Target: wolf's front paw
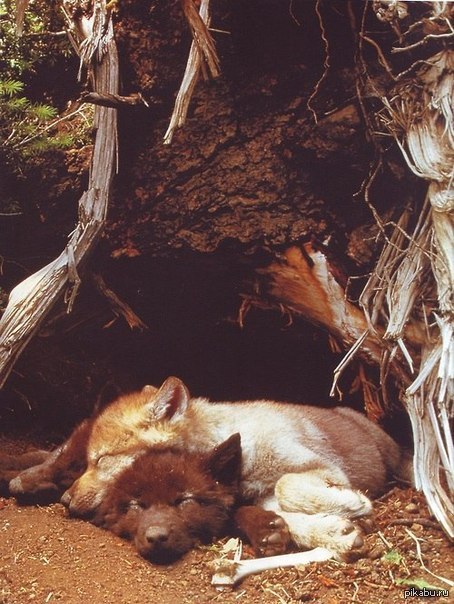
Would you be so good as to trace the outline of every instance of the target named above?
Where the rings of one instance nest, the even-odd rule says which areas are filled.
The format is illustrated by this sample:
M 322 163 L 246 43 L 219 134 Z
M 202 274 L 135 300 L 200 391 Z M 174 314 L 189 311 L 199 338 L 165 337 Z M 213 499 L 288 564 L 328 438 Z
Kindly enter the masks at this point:
M 286 552 L 290 543 L 291 539 L 287 524 L 283 518 L 275 513 L 255 506 L 244 506 L 237 510 L 235 518 L 237 526 L 241 534 L 247 537 L 258 556 L 272 556 L 282 554 Z
M 27 469 L 9 482 L 9 493 L 22 503 L 37 503 L 45 505 L 46 504 L 58 501 L 60 491 L 57 485 L 51 480 L 46 478 L 35 483 L 26 481 L 28 469 Z
M 269 519 L 263 518 L 263 524 L 257 527 L 257 541 L 253 545 L 257 555 L 264 556 L 272 556 L 282 554 L 286 552 L 291 539 L 286 523 L 281 517 L 271 512 L 266 512 L 271 515 Z
M 367 547 L 364 540 L 364 532 L 358 525 L 345 518 L 337 516 L 326 516 L 321 518 L 320 524 L 317 528 L 317 544 L 327 548 L 332 551 L 337 559 L 346 562 L 351 562 L 367 555 Z
M 364 535 L 362 529 L 347 518 L 338 515 L 316 514 L 309 515 L 305 514 L 281 512 L 282 516 L 286 520 L 293 541 L 298 546 L 308 549 L 323 547 L 331 551 L 336 558 L 347 563 L 366 555 L 367 551 L 364 540 Z

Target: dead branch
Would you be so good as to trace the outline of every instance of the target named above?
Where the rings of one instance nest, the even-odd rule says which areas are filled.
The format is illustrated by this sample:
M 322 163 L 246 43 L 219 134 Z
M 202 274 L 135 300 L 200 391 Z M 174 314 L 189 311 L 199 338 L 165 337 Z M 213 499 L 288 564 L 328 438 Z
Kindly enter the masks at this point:
M 387 522 L 387 527 L 392 526 L 411 526 L 415 524 L 418 524 L 426 528 L 442 530 L 441 529 L 440 525 L 436 522 L 423 517 L 415 517 L 413 518 L 407 518 L 395 519 Z
M 380 63 L 385 69 L 391 78 L 394 80 L 396 79 L 388 62 L 385 57 L 383 52 L 377 42 L 368 36 L 361 32 L 361 36 L 363 40 L 364 40 L 374 47 L 377 52 L 377 54 Z
M 100 236 L 104 226 L 112 181 L 116 168 L 117 146 L 117 134 L 116 109 L 97 106 L 93 120 L 96 130 L 88 188 L 79 201 L 79 221 L 75 229 L 70 235 L 68 244 L 56 259 L 23 281 L 12 290 L 7 307 L 0 322 L 0 387 L 4 384 L 17 359 L 30 340 L 37 331 L 57 300 L 67 291 L 68 311 L 74 301 L 78 285 L 78 269 L 84 262 Z M 86 42 L 94 52 L 83 55 L 91 61 L 95 91 L 101 94 L 118 94 L 119 82 L 118 56 L 113 36 L 113 29 L 111 21 L 106 22 L 106 0 L 96 0 L 91 26 L 92 38 Z
M 299 314 L 307 320 L 325 329 L 345 348 L 353 347 L 343 363 L 336 370 L 332 393 L 334 393 L 341 373 L 357 353 L 369 363 L 379 365 L 382 357 L 383 347 L 380 336 L 375 329 L 370 329 L 365 315 L 362 310 L 347 300 L 344 289 L 335 278 L 334 273 L 325 254 L 308 243 L 301 248 L 295 246 L 288 249 L 281 260 L 274 262 L 267 267 L 258 270 L 260 287 L 259 295 L 262 305 L 267 299 L 271 307 L 281 303 L 291 313 Z M 393 360 L 391 371 L 399 381 L 407 385 L 411 383 L 408 373 L 403 369 L 398 359 Z
M 394 138 L 408 167 L 413 173 L 429 182 L 425 204 L 421 204 L 419 220 L 412 228 L 405 211 L 385 245 L 376 267 L 364 290 L 360 300 L 370 324 L 378 336 L 394 344 L 384 357 L 389 359 L 399 350 L 416 376 L 410 384 L 401 382 L 404 392 L 402 397 L 411 421 L 415 446 L 414 465 L 416 486 L 422 489 L 432 512 L 450 537 L 454 538 L 454 504 L 451 498 L 454 487 L 454 448 L 450 423 L 454 415 L 454 230 L 452 185 L 454 178 L 454 144 L 453 79 L 454 51 L 446 49 L 426 60 L 416 62 L 398 76 L 399 83 L 390 94 L 382 97 L 384 108 L 378 116 L 386 129 Z M 454 36 L 454 29 L 449 19 L 452 13 L 446 2 L 428 2 L 433 14 L 410 27 L 407 31 L 423 35 L 431 30 L 433 20 L 443 18 L 444 33 L 426 35 L 414 44 L 399 48 L 401 52 L 424 45 L 429 39 Z M 407 2 L 374 1 L 373 8 L 379 18 L 392 24 L 400 17 L 395 10 L 407 11 Z M 404 341 L 415 327 L 421 338 L 411 350 Z M 386 374 L 388 368 L 384 360 L 381 364 L 382 375 Z
M 175 130 L 183 126 L 186 120 L 187 114 L 194 89 L 198 79 L 203 63 L 204 55 L 207 51 L 209 58 L 213 48 L 210 42 L 211 36 L 206 26 L 208 26 L 210 21 L 209 14 L 209 0 L 200 0 L 199 20 L 194 20 L 193 15 L 194 4 L 192 0 L 184 0 L 184 6 L 192 19 L 193 35 L 198 32 L 191 45 L 187 64 L 181 85 L 177 95 L 174 108 L 168 128 L 164 136 L 163 143 L 170 144 L 172 140 Z M 218 64 L 218 60 L 212 57 L 207 60 L 212 74 L 217 73 L 215 68 Z M 205 25 L 203 27 L 199 26 L 201 22 Z
M 454 587 L 454 581 L 451 580 L 437 574 L 428 569 L 424 562 L 421 549 L 420 544 L 421 539 L 415 536 L 409 529 L 405 529 L 408 535 L 412 538 L 416 545 L 416 553 L 419 560 L 420 564 L 424 571 L 430 574 L 430 575 L 447 584 L 451 587 Z
M 117 314 L 121 315 L 126 321 L 131 329 L 135 329 L 136 328 L 141 330 L 148 329 L 148 327 L 134 312 L 129 305 L 120 299 L 113 290 L 108 287 L 101 275 L 95 274 L 91 274 L 92 280 L 96 288 L 108 301 L 113 311 Z
M 426 44 L 431 40 L 436 39 L 443 39 L 450 38 L 454 37 L 454 31 L 442 34 L 428 34 L 421 40 L 412 44 L 402 47 L 395 47 L 390 51 L 394 53 L 399 53 L 408 51 L 417 48 Z
M 54 31 L 32 32 L 28 32 L 23 36 L 26 38 L 49 37 L 63 37 L 67 36 L 67 32 L 66 30 L 62 30 L 60 31 Z
M 182 6 L 194 40 L 212 78 L 218 77 L 220 73 L 219 66 L 220 65 L 215 46 L 215 44 L 208 27 L 209 19 L 204 19 L 202 11 L 198 13 L 194 0 L 182 0 Z
M 80 100 L 85 103 L 89 103 L 106 107 L 117 108 L 131 107 L 141 105 L 149 107 L 148 103 L 146 102 L 141 93 L 135 93 L 128 96 L 123 96 L 111 94 L 102 94 L 92 91 L 94 92 L 85 92 L 81 94 Z

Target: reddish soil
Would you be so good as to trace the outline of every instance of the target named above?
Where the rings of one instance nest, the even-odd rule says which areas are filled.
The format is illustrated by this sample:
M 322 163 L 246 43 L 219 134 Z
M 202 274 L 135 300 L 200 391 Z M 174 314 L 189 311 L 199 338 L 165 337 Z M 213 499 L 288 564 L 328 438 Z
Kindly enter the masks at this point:
M 377 530 L 367 536 L 370 552 L 369 557 L 348 565 L 331 561 L 309 565 L 303 568 L 270 571 L 246 578 L 237 588 L 220 591 L 211 585 L 211 564 L 219 556 L 226 539 L 208 547 L 199 547 L 171 566 L 156 566 L 141 558 L 130 544 L 111 534 L 82 521 L 69 518 L 62 504 L 20 507 L 13 499 L 0 498 L 0 604 L 16 604 L 61 602 L 65 604 L 129 604 L 151 602 L 162 604 L 206 603 L 210 602 L 260 604 L 276 603 L 321 602 L 329 604 L 375 604 L 404 601 L 404 591 L 413 587 L 440 588 L 454 593 L 453 588 L 427 572 L 422 562 L 432 573 L 453 580 L 454 556 L 450 543 L 429 514 L 423 496 L 412 489 L 395 488 L 375 504 Z M 443 602 L 454 601 L 447 596 L 429 600 Z M 413 597 L 412 602 L 428 602 L 429 598 Z M 245 545 L 242 557 L 250 557 L 250 552 Z M 11 442 L 1 444 L 11 451 Z M 420 557 L 417 552 L 416 539 L 420 546 Z

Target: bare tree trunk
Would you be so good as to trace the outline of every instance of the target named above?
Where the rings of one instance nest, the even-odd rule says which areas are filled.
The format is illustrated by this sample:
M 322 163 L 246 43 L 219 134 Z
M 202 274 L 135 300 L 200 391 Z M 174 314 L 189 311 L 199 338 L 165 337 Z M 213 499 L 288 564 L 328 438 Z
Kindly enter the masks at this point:
M 96 131 L 88 188 L 79 201 L 79 222 L 71 234 L 67 245 L 60 256 L 14 288 L 10 295 L 9 302 L 0 322 L 0 387 L 4 384 L 15 362 L 30 340 L 37 331 L 56 301 L 65 293 L 68 313 L 71 309 L 80 283 L 78 268 L 93 248 L 104 227 L 112 180 L 116 169 L 117 157 L 117 138 L 116 109 L 98 106 L 95 111 L 94 124 Z M 105 0 L 96 0 L 93 13 L 86 21 L 85 31 L 91 32 L 87 38 L 73 39 L 80 52 L 84 66 L 91 71 L 94 93 L 117 95 L 119 90 L 119 73 L 117 51 L 113 36 L 113 26 L 107 14 Z
M 424 491 L 430 508 L 450 537 L 454 539 L 454 450 L 450 422 L 454 415 L 454 242 L 454 118 L 453 114 L 454 98 L 454 51 L 448 48 L 426 59 L 415 62 L 395 78 L 396 83 L 388 96 L 383 98 L 385 110 L 380 121 L 394 138 L 410 170 L 428 182 L 426 201 L 421 207 L 420 218 L 413 230 L 408 230 L 405 214 L 385 246 L 378 264 L 363 293 L 362 303 L 372 327 L 377 333 L 384 325 L 383 346 L 393 355 L 400 349 L 413 375 L 412 383 L 401 382 L 404 402 L 412 424 L 415 450 L 414 463 L 416 486 Z M 452 3 L 446 2 L 426 2 L 428 13 L 401 32 L 398 21 L 409 16 L 416 3 L 380 1 L 374 4 L 378 18 L 391 24 L 400 34 L 400 43 L 392 49 L 394 53 L 405 53 L 424 46 L 433 38 L 444 39 L 454 38 Z M 417 349 L 407 350 L 404 340 L 409 341 L 409 325 L 426 335 Z M 438 304 L 431 314 L 430 300 L 438 297 Z M 417 39 L 411 44 L 406 42 L 409 33 Z M 425 34 L 434 30 L 437 34 Z

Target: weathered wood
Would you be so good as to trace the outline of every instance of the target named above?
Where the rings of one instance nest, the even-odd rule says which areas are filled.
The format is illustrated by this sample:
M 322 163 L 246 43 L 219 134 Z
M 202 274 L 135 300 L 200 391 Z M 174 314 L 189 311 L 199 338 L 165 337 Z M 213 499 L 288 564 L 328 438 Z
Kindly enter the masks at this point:
M 131 329 L 138 329 L 142 330 L 149 328 L 137 315 L 131 308 L 131 307 L 119 298 L 115 293 L 115 292 L 108 287 L 101 275 L 93 274 L 91 276 L 96 288 L 108 301 L 112 309 L 115 314 L 123 316 Z
M 192 34 L 193 39 L 197 46 L 201 55 L 204 64 L 213 78 L 217 77 L 220 73 L 219 66 L 219 60 L 216 50 L 214 41 L 208 28 L 209 23 L 208 2 L 200 2 L 199 13 L 197 7 L 198 3 L 193 0 L 182 0 L 182 6 Z
M 116 170 L 117 158 L 117 132 L 116 109 L 97 106 L 94 117 L 94 124 L 96 131 L 87 191 L 82 196 L 79 201 L 79 221 L 75 229 L 70 235 L 68 244 L 57 258 L 22 282 L 12 290 L 7 307 L 0 322 L 0 388 L 4 384 L 15 362 L 33 336 L 38 330 L 56 301 L 64 294 L 70 312 L 80 281 L 77 271 L 93 248 L 101 234 L 105 222 L 112 181 Z M 119 71 L 117 51 L 113 36 L 113 29 L 111 21 L 106 22 L 106 0 L 96 0 L 92 18 L 93 22 L 92 35 L 99 43 L 99 53 L 90 54 L 90 68 L 93 74 L 94 90 L 102 94 L 118 94 L 119 84 Z
M 321 249 L 316 249 L 310 244 L 305 244 L 302 248 L 292 247 L 285 251 L 280 260 L 276 261 L 264 268 L 256 270 L 259 276 L 256 297 L 251 297 L 251 303 L 262 306 L 267 300 L 271 306 L 280 305 L 291 314 L 295 313 L 326 330 L 338 343 L 341 350 L 354 347 L 352 354 L 336 369 L 332 392 L 333 396 L 339 378 L 346 366 L 356 354 L 369 365 L 381 365 L 384 347 L 381 338 L 383 331 L 380 327 L 372 328 L 364 312 L 348 300 L 345 289 L 336 278 L 336 270 Z M 389 368 L 390 374 L 401 384 L 408 386 L 412 379 L 400 360 L 394 359 Z M 418 332 L 413 331 L 409 338 L 410 345 L 415 348 L 419 343 Z
M 183 5 L 187 18 L 191 25 L 194 38 L 190 50 L 186 68 L 180 88 L 177 95 L 174 108 L 168 128 L 164 136 L 164 144 L 170 144 L 172 140 L 175 130 L 181 127 L 185 123 L 190 102 L 204 59 L 206 60 L 210 68 L 211 73 L 214 77 L 218 75 L 218 60 L 214 50 L 214 46 L 210 35 L 206 26 L 209 22 L 209 4 L 210 0 L 201 0 L 199 12 L 200 17 L 197 21 L 193 18 L 195 9 L 193 0 L 183 0 Z
M 85 103 L 90 103 L 101 106 L 115 108 L 120 109 L 118 108 L 132 107 L 142 105 L 148 107 L 148 104 L 140 93 L 132 94 L 128 96 L 124 96 L 111 94 L 101 94 L 97 92 L 84 92 L 81 96 L 81 101 Z
M 410 230 L 405 223 L 397 225 L 392 237 L 386 244 L 381 257 L 363 295 L 363 303 L 375 328 L 385 325 L 384 339 L 405 352 L 412 374 L 415 367 L 412 383 L 403 385 L 403 399 L 411 421 L 414 439 L 414 465 L 416 486 L 423 490 L 431 510 L 450 537 L 454 539 L 454 449 L 450 423 L 454 415 L 454 227 L 453 207 L 454 151 L 453 77 L 454 50 L 446 49 L 413 65 L 400 75 L 398 83 L 383 100 L 385 108 L 382 118 L 383 125 L 394 138 L 410 170 L 429 184 L 418 224 Z M 424 36 L 424 24 L 436 19 L 445 31 L 435 37 L 453 37 L 452 8 L 445 2 L 427 2 L 429 14 L 409 27 L 414 35 L 419 32 L 419 41 L 393 49 L 404 52 L 424 45 L 430 36 Z M 408 324 L 427 334 L 413 355 L 404 347 L 403 338 L 409 339 Z M 397 5 L 389 6 L 390 19 L 379 12 L 378 3 L 376 9 L 378 18 L 391 22 L 402 18 L 395 12 Z M 406 16 L 411 12 L 410 3 L 399 2 Z M 438 298 L 438 307 L 431 309 L 434 298 Z M 400 40 L 406 40 L 404 31 Z

